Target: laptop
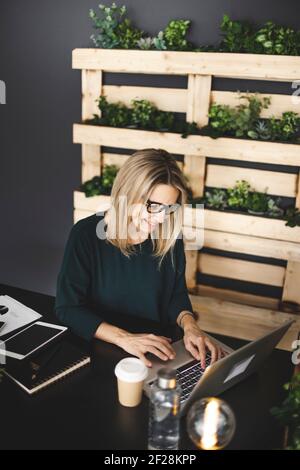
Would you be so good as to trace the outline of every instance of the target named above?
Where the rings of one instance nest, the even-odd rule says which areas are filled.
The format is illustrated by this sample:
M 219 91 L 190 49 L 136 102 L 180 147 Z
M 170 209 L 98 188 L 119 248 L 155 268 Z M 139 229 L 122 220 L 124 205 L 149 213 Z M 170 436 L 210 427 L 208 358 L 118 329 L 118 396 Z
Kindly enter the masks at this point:
M 294 321 L 295 320 L 291 320 L 260 338 L 247 344 L 238 350 L 234 350 L 223 343 L 208 335 L 207 336 L 220 346 L 224 352 L 223 357 L 210 366 L 211 356 L 207 351 L 206 362 L 207 367 L 203 370 L 199 361 L 195 360 L 185 348 L 183 340 L 176 341 L 172 345 L 176 352 L 175 359 L 165 362 L 156 357 L 151 357 L 152 367 L 144 384 L 144 391 L 148 397 L 151 387 L 157 376 L 157 371 L 162 367 L 171 367 L 176 369 L 178 381 L 182 388 L 181 401 L 181 414 L 184 415 L 192 404 L 199 399 L 205 397 L 218 395 L 235 385 L 256 371 L 267 357 L 268 357 Z

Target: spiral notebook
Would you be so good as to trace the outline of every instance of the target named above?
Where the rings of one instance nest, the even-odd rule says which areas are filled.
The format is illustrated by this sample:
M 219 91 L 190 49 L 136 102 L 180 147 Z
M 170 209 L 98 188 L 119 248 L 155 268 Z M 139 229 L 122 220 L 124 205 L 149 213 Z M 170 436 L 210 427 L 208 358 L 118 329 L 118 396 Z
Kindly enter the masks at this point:
M 12 362 L 8 364 L 4 372 L 14 382 L 30 395 L 34 394 L 75 372 L 90 363 L 90 357 L 84 353 L 78 348 L 68 342 L 64 341 L 53 348 L 49 349 L 27 361 Z

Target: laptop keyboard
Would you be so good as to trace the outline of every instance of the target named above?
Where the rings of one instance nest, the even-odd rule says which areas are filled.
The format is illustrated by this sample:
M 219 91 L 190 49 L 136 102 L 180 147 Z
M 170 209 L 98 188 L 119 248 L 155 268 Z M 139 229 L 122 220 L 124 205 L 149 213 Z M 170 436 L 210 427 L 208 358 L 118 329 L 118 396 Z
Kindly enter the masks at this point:
M 193 389 L 205 371 L 201 366 L 199 360 L 194 360 L 178 368 L 177 371 L 177 380 L 182 389 L 181 398 L 181 404 L 187 400 Z M 211 355 L 208 351 L 206 357 L 206 368 L 210 364 L 211 360 Z
M 182 405 L 187 399 L 188 399 L 194 388 L 198 382 L 205 371 L 201 366 L 200 361 L 195 359 L 180 367 L 176 369 L 176 373 L 177 381 L 181 387 L 182 391 L 180 401 Z M 207 350 L 206 357 L 206 367 L 210 365 L 211 361 L 211 353 Z M 221 352 L 221 358 L 225 357 L 228 353 Z M 154 381 L 148 384 L 151 386 Z

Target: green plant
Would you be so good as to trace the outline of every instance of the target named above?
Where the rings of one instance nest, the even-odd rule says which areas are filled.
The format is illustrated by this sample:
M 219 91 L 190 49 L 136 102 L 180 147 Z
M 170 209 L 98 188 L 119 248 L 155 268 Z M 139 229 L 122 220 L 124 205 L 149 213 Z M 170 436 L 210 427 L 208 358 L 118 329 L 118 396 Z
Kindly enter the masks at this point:
M 274 140 L 290 141 L 290 140 L 294 139 L 299 130 L 300 122 L 300 117 L 296 113 L 287 111 L 283 113 L 281 119 L 277 119 L 272 116 L 269 120 L 269 124 L 271 135 L 271 139 Z
M 157 34 L 157 36 L 153 38 L 153 44 L 156 49 L 161 50 L 166 50 L 167 48 L 167 46 L 166 41 L 164 37 L 164 33 L 165 32 L 161 31 Z
M 119 168 L 115 165 L 105 165 L 101 176 L 96 176 L 82 184 L 79 189 L 84 192 L 87 197 L 90 197 L 98 195 L 110 195 L 114 180 L 118 172 Z
M 131 115 L 131 110 L 121 103 L 120 102 L 116 103 L 109 103 L 104 95 L 101 95 L 98 100 L 98 106 L 101 113 L 101 118 L 95 114 L 94 117 L 95 123 L 99 123 L 116 127 L 124 127 L 130 124 L 132 118 Z
M 278 25 L 274 24 L 272 21 L 268 21 L 256 32 L 255 36 L 255 40 L 259 47 L 258 53 L 283 55 L 281 54 L 289 55 L 299 55 L 300 51 L 300 33 L 290 28 L 288 28 Z
M 156 112 L 153 117 L 153 125 L 154 129 L 163 131 L 164 130 L 172 130 L 174 123 L 175 118 L 173 113 L 169 112 L 156 111 Z
M 280 198 L 278 198 L 275 200 L 271 198 L 269 198 L 268 201 L 268 208 L 267 212 L 269 216 L 274 217 L 282 217 L 284 213 L 284 211 L 281 207 L 280 209 L 280 202 L 281 202 Z
M 264 140 L 270 140 L 272 136 L 271 130 L 269 125 L 268 125 L 267 121 L 262 120 L 258 120 L 256 124 L 255 125 L 253 130 L 249 130 L 247 134 L 250 138 Z
M 90 8 L 89 16 L 93 22 L 93 27 L 97 30 L 97 34 L 90 35 L 96 47 L 109 48 L 109 49 L 116 48 L 130 49 L 137 47 L 137 43 L 141 39 L 143 32 L 133 27 L 130 19 L 124 17 L 127 11 L 126 6 L 117 7 L 116 3 L 112 3 L 111 8 L 100 3 L 99 7 L 100 12 L 99 17 L 94 10 Z
M 219 209 L 223 209 L 227 207 L 227 192 L 224 190 L 215 188 L 210 191 L 206 191 L 205 194 L 205 202 L 208 207 L 213 208 Z
M 140 38 L 137 42 L 137 47 L 142 50 L 150 50 L 154 44 L 154 38 L 150 37 L 146 37 L 144 38 Z
M 260 98 L 258 93 L 251 95 L 247 94 L 242 96 L 239 91 L 239 99 L 245 99 L 248 103 L 242 103 L 235 107 L 231 107 L 228 105 L 223 105 L 213 104 L 210 108 L 208 115 L 210 119 L 209 121 L 209 125 L 215 132 L 215 136 L 221 135 L 225 133 L 239 137 L 247 136 L 253 138 L 254 136 L 252 131 L 258 120 L 262 109 L 268 107 L 270 103 L 270 98 L 266 97 Z
M 244 180 L 241 180 L 237 181 L 234 187 L 227 190 L 228 194 L 228 206 L 235 209 L 247 209 L 247 207 L 249 195 L 251 188 L 250 184 L 246 181 Z
M 243 52 L 251 50 L 253 53 L 256 45 L 254 38 L 254 27 L 248 22 L 244 22 L 231 20 L 227 14 L 224 14 L 221 24 L 221 30 L 223 34 L 223 39 L 219 47 L 220 50 L 226 52 Z
M 248 211 L 252 212 L 261 213 L 267 213 L 269 207 L 268 202 L 269 198 L 268 197 L 265 193 L 253 192 L 248 194 L 248 198 L 246 203 Z
M 289 445 L 285 448 L 288 450 L 300 450 L 300 373 L 295 374 L 290 382 L 284 385 L 284 389 L 288 391 L 288 395 L 281 405 L 281 406 L 272 408 L 271 413 L 284 425 L 289 427 Z
M 145 100 L 133 100 L 132 103 L 132 112 L 131 116 L 132 118 L 132 122 L 137 125 L 143 127 L 149 127 L 150 124 L 156 109 L 149 101 Z
M 286 220 L 286 226 L 293 227 L 300 226 L 300 210 L 297 208 L 288 208 L 286 211 L 284 219 Z
M 183 51 L 192 48 L 186 38 L 187 33 L 190 26 L 191 22 L 190 20 L 171 20 L 163 32 L 163 37 L 165 41 L 166 46 L 168 50 L 179 50 Z

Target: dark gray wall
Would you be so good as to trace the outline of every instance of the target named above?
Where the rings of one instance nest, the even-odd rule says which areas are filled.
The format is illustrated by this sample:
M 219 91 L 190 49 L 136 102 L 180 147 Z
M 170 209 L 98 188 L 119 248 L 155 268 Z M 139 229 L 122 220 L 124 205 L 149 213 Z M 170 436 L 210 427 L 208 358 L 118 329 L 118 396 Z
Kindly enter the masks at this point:
M 0 283 L 7 284 L 53 295 L 66 240 L 72 225 L 73 210 L 72 203 L 73 190 L 80 184 L 81 162 L 80 146 L 72 145 L 72 123 L 80 120 L 80 72 L 71 70 L 71 50 L 77 47 L 87 47 L 91 45 L 89 38 L 93 28 L 87 14 L 90 7 L 96 8 L 99 2 L 79 0 L 42 0 L 0 0 L 0 80 L 5 80 L 7 87 L 7 105 L 0 105 L 0 209 L 1 213 L 0 248 Z M 233 19 L 248 19 L 260 23 L 271 20 L 300 29 L 299 0 L 254 0 L 250 2 L 223 0 L 162 0 L 125 0 L 117 3 L 127 5 L 130 16 L 140 28 L 153 34 L 164 28 L 170 18 L 190 18 L 193 22 L 190 39 L 196 43 L 213 43 L 219 41 L 219 26 L 223 13 L 228 12 Z M 291 92 L 287 85 L 277 84 L 273 91 Z M 242 87 L 239 82 L 227 83 L 228 89 Z M 151 77 L 146 83 L 157 83 L 156 77 Z M 215 87 L 224 87 L 223 83 L 215 81 Z

